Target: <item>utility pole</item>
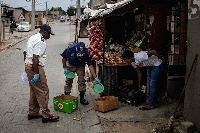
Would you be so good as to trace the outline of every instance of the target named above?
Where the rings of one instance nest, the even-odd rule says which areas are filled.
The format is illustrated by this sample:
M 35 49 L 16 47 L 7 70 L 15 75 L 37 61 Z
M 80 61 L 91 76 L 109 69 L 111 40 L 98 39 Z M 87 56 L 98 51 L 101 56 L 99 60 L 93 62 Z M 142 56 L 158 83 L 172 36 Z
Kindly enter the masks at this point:
M 54 20 L 54 6 L 53 8 L 53 22 Z
M 2 40 L 1 38 L 2 34 L 2 26 L 1 13 L 1 0 L 0 1 L 0 44 Z
M 44 3 L 46 3 L 46 25 L 48 21 L 48 15 L 47 17 L 48 12 L 47 14 L 48 11 L 47 4 L 48 1 Z
M 74 0 L 69 0 L 71 1 L 70 8 L 72 5 L 72 1 Z
M 79 18 L 81 14 L 80 4 L 80 0 L 77 0 L 77 18 Z
M 31 30 L 34 30 L 35 28 L 35 0 L 32 0 L 32 10 L 31 17 L 32 15 L 31 22 Z

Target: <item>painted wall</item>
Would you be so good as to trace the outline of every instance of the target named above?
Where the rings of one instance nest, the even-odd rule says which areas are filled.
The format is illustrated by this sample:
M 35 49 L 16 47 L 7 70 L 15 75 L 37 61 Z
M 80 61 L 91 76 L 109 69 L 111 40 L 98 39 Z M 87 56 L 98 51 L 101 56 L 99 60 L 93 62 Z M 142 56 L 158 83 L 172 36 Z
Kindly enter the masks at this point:
M 196 64 L 194 66 L 193 71 L 185 91 L 184 110 L 184 116 L 186 119 L 187 120 L 193 122 L 200 131 L 200 128 L 200 82 L 200 43 L 199 39 L 200 35 L 200 1 L 198 0 L 188 0 L 188 42 L 187 49 L 186 68 L 186 75 L 188 75 L 191 66 L 194 58 L 195 56 L 195 54 L 199 54 Z
M 25 15 L 22 10 L 23 9 L 15 9 L 14 12 L 15 21 L 18 23 L 22 20 L 19 20 L 18 18 L 22 12 L 25 18 Z
M 25 21 L 28 21 L 31 25 L 31 11 L 28 11 L 25 16 Z
M 35 25 L 38 26 L 43 25 L 41 24 L 46 24 L 46 15 L 41 11 L 42 12 L 39 11 L 34 14 L 38 16 L 39 17 L 35 18 Z M 26 13 L 25 18 L 26 18 L 25 21 L 28 21 L 31 25 L 31 11 L 30 11 Z

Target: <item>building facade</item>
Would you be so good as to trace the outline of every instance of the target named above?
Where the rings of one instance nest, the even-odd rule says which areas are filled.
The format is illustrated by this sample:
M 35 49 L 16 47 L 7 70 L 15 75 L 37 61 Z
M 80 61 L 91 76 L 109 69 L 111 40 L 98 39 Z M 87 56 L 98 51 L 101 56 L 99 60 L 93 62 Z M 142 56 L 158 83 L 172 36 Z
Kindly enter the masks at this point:
M 35 24 L 36 28 L 44 24 L 46 24 L 46 15 L 44 11 L 36 11 L 35 14 Z M 28 21 L 31 25 L 31 11 L 28 11 L 26 14 L 25 19 L 26 17 L 25 21 Z
M 187 120 L 193 122 L 200 131 L 200 112 L 199 114 L 200 106 L 200 81 L 199 83 L 200 79 L 200 71 L 199 66 L 200 68 L 200 62 L 199 58 L 200 54 L 199 46 L 200 44 L 199 40 L 200 32 L 199 33 L 200 25 L 200 11 L 198 10 L 196 10 L 200 8 L 200 2 L 197 0 L 189 0 L 188 3 L 188 32 L 187 43 L 188 43 L 187 47 L 186 66 L 186 74 L 189 74 L 195 55 L 198 54 L 197 60 L 195 64 L 194 65 L 191 75 L 191 76 L 188 82 L 188 85 L 186 86 L 184 104 L 184 115 Z
M 9 9 L 8 7 L 8 11 L 12 12 L 13 16 L 13 19 L 17 22 L 15 23 L 19 23 L 21 20 L 18 19 L 21 13 L 24 15 L 24 18 L 27 12 L 24 8 L 14 8 L 10 7 Z

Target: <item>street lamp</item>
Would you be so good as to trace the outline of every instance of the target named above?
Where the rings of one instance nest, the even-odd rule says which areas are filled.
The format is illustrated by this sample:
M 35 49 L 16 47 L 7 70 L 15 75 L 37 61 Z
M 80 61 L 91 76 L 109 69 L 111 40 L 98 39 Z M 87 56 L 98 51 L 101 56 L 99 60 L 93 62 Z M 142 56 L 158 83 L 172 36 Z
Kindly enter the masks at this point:
M 47 2 L 50 2 L 49 1 L 45 2 L 46 4 L 46 25 L 48 21 L 48 15 L 47 17 L 48 13 Z
M 81 14 L 80 4 L 80 0 L 77 0 L 77 18 L 79 18 Z
M 31 30 L 34 30 L 35 28 L 35 0 L 32 0 L 32 9 L 31 16 L 32 16 L 31 19 Z M 27 0 L 25 1 L 30 2 L 31 0 Z
M 32 0 L 32 8 L 31 17 L 32 15 L 31 20 L 31 27 L 32 25 L 31 30 L 33 30 L 35 29 L 35 0 Z

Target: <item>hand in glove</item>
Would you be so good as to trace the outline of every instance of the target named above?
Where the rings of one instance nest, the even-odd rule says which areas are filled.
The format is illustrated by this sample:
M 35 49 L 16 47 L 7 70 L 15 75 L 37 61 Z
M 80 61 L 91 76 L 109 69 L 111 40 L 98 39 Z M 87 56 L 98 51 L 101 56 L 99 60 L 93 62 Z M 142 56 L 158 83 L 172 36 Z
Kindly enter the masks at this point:
M 100 80 L 97 78 L 95 78 L 96 82 L 99 83 L 100 83 Z
M 64 74 L 67 74 L 67 69 L 66 68 L 62 68 L 64 69 Z
M 33 80 L 32 78 L 31 83 L 36 84 L 36 83 L 39 79 L 39 74 L 35 74 Z

